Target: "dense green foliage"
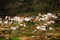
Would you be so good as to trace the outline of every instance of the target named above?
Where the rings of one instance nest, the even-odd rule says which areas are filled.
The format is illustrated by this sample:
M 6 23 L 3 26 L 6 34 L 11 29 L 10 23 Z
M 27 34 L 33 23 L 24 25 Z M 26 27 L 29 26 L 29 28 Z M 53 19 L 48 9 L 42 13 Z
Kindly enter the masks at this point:
M 3 37 L 0 37 L 0 40 L 7 40 Z
M 52 12 L 50 13 L 60 12 L 60 1 L 58 0 L 0 0 L 0 5 L 1 3 L 0 8 L 0 15 L 4 15 L 2 14 L 7 15 L 12 15 L 13 14 L 14 15 L 22 13 L 27 13 L 25 12 L 31 13 L 29 12 L 34 13 L 42 12 L 40 13 Z

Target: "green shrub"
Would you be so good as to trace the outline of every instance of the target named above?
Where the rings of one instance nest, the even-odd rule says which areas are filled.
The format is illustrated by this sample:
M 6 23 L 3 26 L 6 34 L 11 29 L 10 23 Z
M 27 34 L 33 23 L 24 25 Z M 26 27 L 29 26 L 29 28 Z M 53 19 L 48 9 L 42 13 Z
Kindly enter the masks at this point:
M 0 39 L 1 40 L 6 40 L 5 37 L 1 36 Z
M 17 37 L 15 38 L 11 38 L 8 40 L 19 40 Z

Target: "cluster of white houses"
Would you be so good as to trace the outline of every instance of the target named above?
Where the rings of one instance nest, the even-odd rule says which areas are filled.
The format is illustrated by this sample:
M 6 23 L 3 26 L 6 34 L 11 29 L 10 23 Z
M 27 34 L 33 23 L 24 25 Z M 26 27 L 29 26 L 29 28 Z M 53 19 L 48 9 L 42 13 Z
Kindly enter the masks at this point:
M 22 16 L 15 16 L 11 18 L 10 16 L 6 16 L 4 20 L 3 21 L 1 17 L 0 20 L 0 26 L 3 24 L 13 24 L 14 22 L 12 21 L 18 22 L 20 24 L 14 27 L 15 26 L 11 26 L 10 29 L 13 30 L 17 30 L 15 29 L 19 28 L 19 26 L 27 27 L 27 23 L 24 22 L 28 22 L 31 21 L 36 22 L 37 21 L 42 23 L 42 25 L 41 24 L 36 26 L 36 29 L 41 30 L 47 31 L 46 30 L 46 26 L 56 23 L 55 22 L 54 20 L 58 18 L 57 16 L 50 13 L 44 14 L 38 13 L 38 15 L 36 16 L 30 16 L 26 17 Z M 49 30 L 53 30 L 53 28 L 51 27 L 49 27 Z M 43 21 L 44 22 L 42 22 L 42 21 Z

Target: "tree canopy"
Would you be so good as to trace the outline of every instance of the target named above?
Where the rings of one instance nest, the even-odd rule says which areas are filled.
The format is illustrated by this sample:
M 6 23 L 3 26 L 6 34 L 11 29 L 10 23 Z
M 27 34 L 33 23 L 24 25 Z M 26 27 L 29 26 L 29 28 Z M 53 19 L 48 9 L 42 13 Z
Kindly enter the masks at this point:
M 60 12 L 60 0 L 0 0 L 0 15 L 14 15 L 23 13 L 27 12 L 36 13 L 40 12 L 43 13 L 52 12 L 50 13 Z

